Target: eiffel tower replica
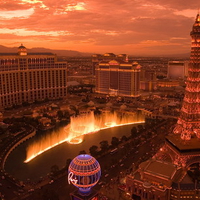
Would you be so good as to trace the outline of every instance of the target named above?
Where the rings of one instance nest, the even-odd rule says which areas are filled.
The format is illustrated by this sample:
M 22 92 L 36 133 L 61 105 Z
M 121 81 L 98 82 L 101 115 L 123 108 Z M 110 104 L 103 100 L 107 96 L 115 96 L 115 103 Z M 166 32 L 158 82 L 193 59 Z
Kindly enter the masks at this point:
M 181 110 L 180 116 L 174 129 L 171 135 L 166 137 L 166 143 L 164 147 L 167 151 L 173 163 L 181 167 L 188 167 L 193 163 L 200 162 L 200 17 L 198 13 L 190 35 L 192 39 L 191 45 L 191 49 L 190 60 L 188 71 L 188 76 L 186 84 L 185 93 Z
M 200 17 L 198 13 L 190 34 L 192 39 L 191 48 L 190 61 L 188 71 L 188 77 L 186 82 L 185 95 L 184 97 L 180 115 L 175 126 L 171 130 L 170 134 L 166 138 L 164 146 L 150 159 L 141 163 L 138 168 L 131 172 L 131 174 L 126 176 L 126 192 L 130 195 L 133 200 L 175 200 L 184 199 L 189 200 L 200 199 Z

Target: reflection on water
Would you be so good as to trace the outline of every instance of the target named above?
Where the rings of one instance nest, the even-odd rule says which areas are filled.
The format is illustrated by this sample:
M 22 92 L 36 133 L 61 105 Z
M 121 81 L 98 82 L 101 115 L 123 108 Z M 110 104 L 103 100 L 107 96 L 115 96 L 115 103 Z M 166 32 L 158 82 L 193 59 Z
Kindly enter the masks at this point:
M 96 116 L 95 116 L 93 112 L 91 112 L 83 115 L 81 115 L 77 117 L 71 117 L 70 124 L 65 127 L 64 129 L 60 129 L 59 131 L 54 131 L 50 134 L 46 135 L 39 140 L 35 141 L 28 146 L 27 152 L 27 156 L 25 161 L 26 163 L 30 161 L 39 155 L 52 148 L 65 142 L 67 142 L 73 144 L 78 144 L 82 143 L 83 139 L 83 136 L 88 135 L 86 134 L 93 133 L 98 132 L 98 131 L 103 129 L 107 129 L 111 127 L 120 126 L 129 124 L 140 123 L 144 123 L 144 117 L 136 113 L 119 113 L 113 112 L 115 113 L 106 112 L 100 115 Z
M 56 164 L 60 168 L 64 167 L 68 158 L 72 159 L 78 155 L 80 151 L 84 150 L 89 154 L 89 148 L 93 145 L 99 146 L 99 142 L 106 140 L 110 143 L 113 136 L 120 138 L 124 135 L 129 136 L 131 132 L 131 128 L 137 125 L 127 125 L 125 126 L 113 127 L 113 128 L 102 130 L 94 134 L 85 135 L 85 137 L 82 143 L 76 145 L 72 145 L 66 142 L 61 144 L 39 156 L 30 162 L 25 164 L 24 162 L 26 155 L 26 147 L 34 140 L 31 139 L 22 144 L 11 153 L 7 160 L 5 167 L 6 171 L 15 177 L 21 180 L 31 179 L 32 180 L 38 180 L 41 176 L 45 176 L 49 173 L 52 166 Z

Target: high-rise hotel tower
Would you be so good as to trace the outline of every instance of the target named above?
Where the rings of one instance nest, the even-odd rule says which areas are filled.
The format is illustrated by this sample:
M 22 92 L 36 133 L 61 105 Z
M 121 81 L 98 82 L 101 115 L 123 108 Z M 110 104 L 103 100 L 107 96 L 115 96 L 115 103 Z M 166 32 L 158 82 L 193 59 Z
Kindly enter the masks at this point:
M 122 60 L 121 57 L 118 58 L 110 60 L 106 60 L 99 62 L 96 66 L 96 91 L 97 93 L 108 94 L 116 96 L 136 97 L 140 96 L 140 76 L 141 66 L 136 62 L 130 62 L 126 60 Z M 122 57 L 123 59 L 123 53 L 122 55 L 121 53 Z
M 11 106 L 15 104 L 21 104 L 24 102 L 33 102 L 36 100 L 43 100 L 47 98 L 49 99 L 64 98 L 67 94 L 67 62 L 57 62 L 57 56 L 51 53 L 27 53 L 27 49 L 22 45 L 18 48 L 18 53 L 0 53 L 0 109 Z

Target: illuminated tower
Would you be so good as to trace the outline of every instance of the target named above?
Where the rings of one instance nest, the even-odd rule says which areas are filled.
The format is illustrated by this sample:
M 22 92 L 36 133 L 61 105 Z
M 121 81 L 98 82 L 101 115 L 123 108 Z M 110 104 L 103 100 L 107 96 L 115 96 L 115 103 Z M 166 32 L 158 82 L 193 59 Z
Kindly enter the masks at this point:
M 188 76 L 186 85 L 185 94 L 180 115 L 180 116 L 175 127 L 166 138 L 165 143 L 152 158 L 141 163 L 138 168 L 130 175 L 126 177 L 126 184 L 127 192 L 131 195 L 133 199 L 139 199 L 143 200 L 148 199 L 171 200 L 177 200 L 182 199 L 191 200 L 198 199 L 200 196 L 199 190 L 200 186 L 199 176 L 200 170 L 200 107 L 200 17 L 198 13 L 190 35 L 192 38 L 190 61 L 188 71 Z
M 182 140 L 191 140 L 191 136 L 192 137 L 196 135 L 199 139 L 200 137 L 200 18 L 199 13 L 197 16 L 191 32 L 190 34 L 192 39 L 190 60 L 188 72 L 188 76 L 186 85 L 185 94 L 182 106 L 181 113 L 174 131 L 175 134 L 180 134 Z

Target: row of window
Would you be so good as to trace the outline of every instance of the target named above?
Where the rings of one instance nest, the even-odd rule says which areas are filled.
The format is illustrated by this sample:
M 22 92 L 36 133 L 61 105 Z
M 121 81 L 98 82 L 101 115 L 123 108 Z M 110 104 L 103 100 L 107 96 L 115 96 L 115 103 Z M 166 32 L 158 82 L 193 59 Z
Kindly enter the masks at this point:
M 56 98 L 63 97 L 67 95 L 67 88 L 59 88 L 61 89 L 45 90 L 35 91 L 28 93 L 30 94 L 24 93 L 10 94 L 5 96 L 1 96 L 0 99 L 0 105 L 4 107 L 15 104 L 21 103 L 25 101 L 32 101 L 40 99 L 51 98 Z
M 37 79 L 38 78 L 33 78 L 22 77 L 20 82 L 19 79 L 10 79 L 12 80 L 4 79 L 0 80 L 1 84 L 2 83 L 0 86 L 0 93 L 2 94 L 6 93 L 11 92 L 22 90 L 22 91 L 24 90 L 40 88 L 60 87 L 64 86 L 65 88 L 67 83 L 66 76 L 62 77 L 61 75 L 61 78 L 55 77 L 49 77 Z
M 0 71 L 5 71 L 20 70 L 35 69 L 39 69 L 56 68 L 56 69 L 63 68 L 67 68 L 67 64 L 63 62 L 64 63 L 53 63 L 55 62 L 49 63 L 32 63 L 28 64 L 24 62 L 20 62 L 19 64 L 13 63 L 14 64 L 8 63 L 0 64 Z
M 53 57 L 49 57 L 51 58 L 18 58 L 4 59 L 0 59 L 0 64 L 8 64 L 6 63 L 12 64 L 20 62 L 29 62 L 27 63 L 36 62 L 41 62 L 39 63 L 44 62 L 48 62 L 55 61 L 55 58 Z

